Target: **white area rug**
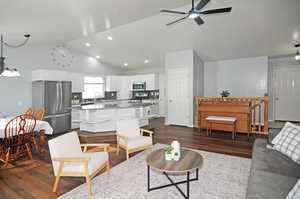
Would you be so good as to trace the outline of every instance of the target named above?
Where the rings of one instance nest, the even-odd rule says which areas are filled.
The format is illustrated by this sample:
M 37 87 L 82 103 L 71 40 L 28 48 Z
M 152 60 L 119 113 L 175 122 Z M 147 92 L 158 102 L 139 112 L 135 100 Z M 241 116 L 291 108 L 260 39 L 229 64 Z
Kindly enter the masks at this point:
M 190 199 L 244 199 L 245 197 L 249 173 L 250 171 L 251 160 L 249 159 L 197 150 L 193 150 L 199 153 L 204 157 L 204 164 L 203 168 L 199 170 L 199 180 L 190 183 Z M 147 192 L 147 174 L 146 157 L 152 150 L 148 150 L 140 153 L 113 168 L 112 168 L 110 177 L 105 173 L 96 177 L 92 180 L 93 196 L 90 198 L 97 199 L 179 199 L 184 198 L 174 186 L 149 192 Z M 86 184 L 84 184 L 59 197 L 61 199 L 77 199 L 88 198 Z M 151 170 L 151 187 L 160 185 L 169 184 L 169 182 L 163 174 Z M 186 180 L 186 175 L 182 176 L 170 176 L 175 181 Z M 184 192 L 186 191 L 186 184 L 179 185 Z M 156 144 L 155 149 L 161 148 L 165 145 L 160 144 Z M 192 179 L 196 174 L 192 173 L 191 176 Z

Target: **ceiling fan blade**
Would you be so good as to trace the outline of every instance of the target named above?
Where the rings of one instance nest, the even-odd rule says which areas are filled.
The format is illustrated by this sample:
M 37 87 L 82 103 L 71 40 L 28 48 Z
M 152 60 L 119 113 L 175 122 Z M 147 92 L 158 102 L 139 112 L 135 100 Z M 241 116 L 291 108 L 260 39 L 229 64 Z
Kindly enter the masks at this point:
M 200 25 L 204 24 L 204 20 L 203 22 L 202 18 L 200 18 L 199 16 L 194 19 L 197 24 Z
M 201 0 L 197 5 L 195 9 L 197 10 L 201 10 L 205 5 L 206 7 L 206 3 L 207 5 L 210 0 Z
M 160 12 L 162 13 L 166 13 L 179 14 L 187 14 L 187 13 L 179 11 L 165 10 L 161 10 Z
M 187 18 L 188 18 L 188 16 L 184 16 L 186 17 L 181 18 L 170 23 L 166 24 L 168 26 L 174 24 L 183 20 Z
M 209 10 L 203 11 L 200 13 L 205 15 L 208 14 L 215 14 L 220 13 L 231 12 L 232 8 L 233 7 L 229 7 L 228 8 L 224 8 Z

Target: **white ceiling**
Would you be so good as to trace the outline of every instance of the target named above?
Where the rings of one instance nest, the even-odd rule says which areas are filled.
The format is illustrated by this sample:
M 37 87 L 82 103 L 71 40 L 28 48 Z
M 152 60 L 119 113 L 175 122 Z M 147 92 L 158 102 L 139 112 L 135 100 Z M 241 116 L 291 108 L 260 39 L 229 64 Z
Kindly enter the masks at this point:
M 31 33 L 32 37 L 30 43 L 40 45 L 53 44 L 70 41 L 76 39 L 106 30 L 120 25 L 129 23 L 158 13 L 162 7 L 171 8 L 182 6 L 187 4 L 190 0 L 101 0 L 17 0 L 0 0 L 0 32 L 5 34 L 5 38 L 12 40 L 19 39 L 26 32 Z
M 210 9 L 230 6 L 234 7 L 231 13 L 203 17 L 205 24 L 201 26 L 196 25 L 193 21 L 187 20 L 166 28 L 166 23 L 177 18 L 173 15 L 158 14 L 160 9 L 175 9 L 185 11 L 190 9 L 190 0 L 84 0 L 80 1 L 68 0 L 50 0 L 46 1 L 34 0 L 19 1 L 15 0 L 1 0 L 0 15 L 0 30 L 10 36 L 31 32 L 33 36 L 31 44 L 54 44 L 65 42 L 78 51 L 93 56 L 100 55 L 103 61 L 121 66 L 125 62 L 129 62 L 128 68 L 153 67 L 164 65 L 164 56 L 166 52 L 194 48 L 204 61 L 231 59 L 256 56 L 275 56 L 295 53 L 294 44 L 300 41 L 300 11 L 300 0 L 212 0 L 204 9 Z M 93 45 L 87 49 L 84 42 L 88 42 Z M 113 41 L 107 41 L 106 36 L 113 36 Z M 150 59 L 149 65 L 142 62 L 146 59 Z

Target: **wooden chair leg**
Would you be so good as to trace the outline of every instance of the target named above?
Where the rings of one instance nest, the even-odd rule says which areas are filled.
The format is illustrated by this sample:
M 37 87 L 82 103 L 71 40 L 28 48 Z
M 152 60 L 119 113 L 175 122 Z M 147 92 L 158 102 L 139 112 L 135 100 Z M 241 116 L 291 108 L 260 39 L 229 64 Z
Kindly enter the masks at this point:
M 28 155 L 31 160 L 33 159 L 30 147 L 29 146 L 27 142 L 26 144 L 25 144 Z
M 41 130 L 39 133 L 39 150 L 41 153 L 44 152 L 45 138 L 45 130 Z
M 92 194 L 92 190 L 91 183 L 89 175 L 86 176 L 87 189 L 88 195 L 91 196 Z
M 88 162 L 85 162 L 85 166 L 84 164 L 85 170 L 86 179 L 87 187 L 87 191 L 89 196 L 93 195 L 92 194 L 91 179 L 89 175 L 88 164 Z
M 119 153 L 120 149 L 119 145 L 117 145 L 117 149 L 116 153 L 119 157 Z
M 36 151 L 40 153 L 40 149 L 38 145 L 35 137 L 33 137 L 32 140 Z
M 53 192 L 56 192 L 58 187 L 59 182 L 61 175 L 60 177 L 64 164 L 65 163 L 60 163 L 59 168 L 57 174 L 55 178 L 55 182 L 53 188 Z
M 129 158 L 129 152 L 126 148 L 126 160 L 130 159 Z
M 10 152 L 10 148 L 8 148 L 8 150 L 6 154 L 4 162 L 4 166 L 2 167 L 7 168 L 9 162 Z
M 106 164 L 106 170 L 108 174 L 109 176 L 110 174 L 110 166 L 109 159 Z

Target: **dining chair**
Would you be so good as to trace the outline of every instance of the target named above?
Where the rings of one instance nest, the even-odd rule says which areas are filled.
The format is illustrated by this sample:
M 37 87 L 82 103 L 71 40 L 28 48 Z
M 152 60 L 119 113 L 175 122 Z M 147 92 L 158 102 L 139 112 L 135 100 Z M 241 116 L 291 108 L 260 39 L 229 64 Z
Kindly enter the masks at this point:
M 40 108 L 38 112 L 36 112 L 35 116 L 36 120 L 44 120 L 45 110 L 44 108 Z
M 14 160 L 15 160 L 23 155 L 27 153 L 30 159 L 34 159 L 32 157 L 32 153 L 30 148 L 31 138 L 33 136 L 33 132 L 36 125 L 36 121 L 34 117 L 31 115 L 18 115 L 9 121 L 6 125 L 4 131 L 4 138 L 0 140 L 2 142 L 1 146 L 0 155 L 0 161 L 4 163 L 4 167 L 8 166 L 9 161 Z
M 80 144 L 77 132 L 73 131 L 52 139 L 48 142 L 55 178 L 55 180 L 53 188 L 53 192 L 56 192 L 61 175 L 62 176 L 70 176 L 85 177 L 86 179 L 88 195 L 92 195 L 91 179 L 98 174 L 104 167 L 109 174 L 110 169 L 109 158 L 108 150 L 109 144 Z M 87 147 L 103 147 L 104 152 L 93 152 L 91 153 L 87 152 Z
M 139 127 L 139 124 L 138 119 L 128 119 L 124 120 L 119 120 L 117 123 L 117 151 L 118 153 L 120 148 L 124 149 L 126 152 L 126 159 L 129 159 L 129 154 L 132 153 L 143 150 L 153 148 L 153 145 L 152 136 L 154 133 L 153 131 L 147 130 Z M 149 134 L 149 136 L 144 136 L 144 132 Z
M 40 153 L 41 151 L 42 153 L 42 149 L 39 146 L 37 142 L 38 139 L 39 141 L 39 135 L 40 137 L 39 133 L 41 132 L 35 131 L 34 132 L 32 139 L 33 142 L 35 147 L 35 150 Z M 35 113 L 35 116 L 36 120 L 40 121 L 44 120 L 45 110 L 44 108 L 40 108 L 38 112 Z
M 25 115 L 34 115 L 34 110 L 35 112 L 34 108 L 30 107 L 32 108 L 27 109 L 27 112 L 26 110 Z

